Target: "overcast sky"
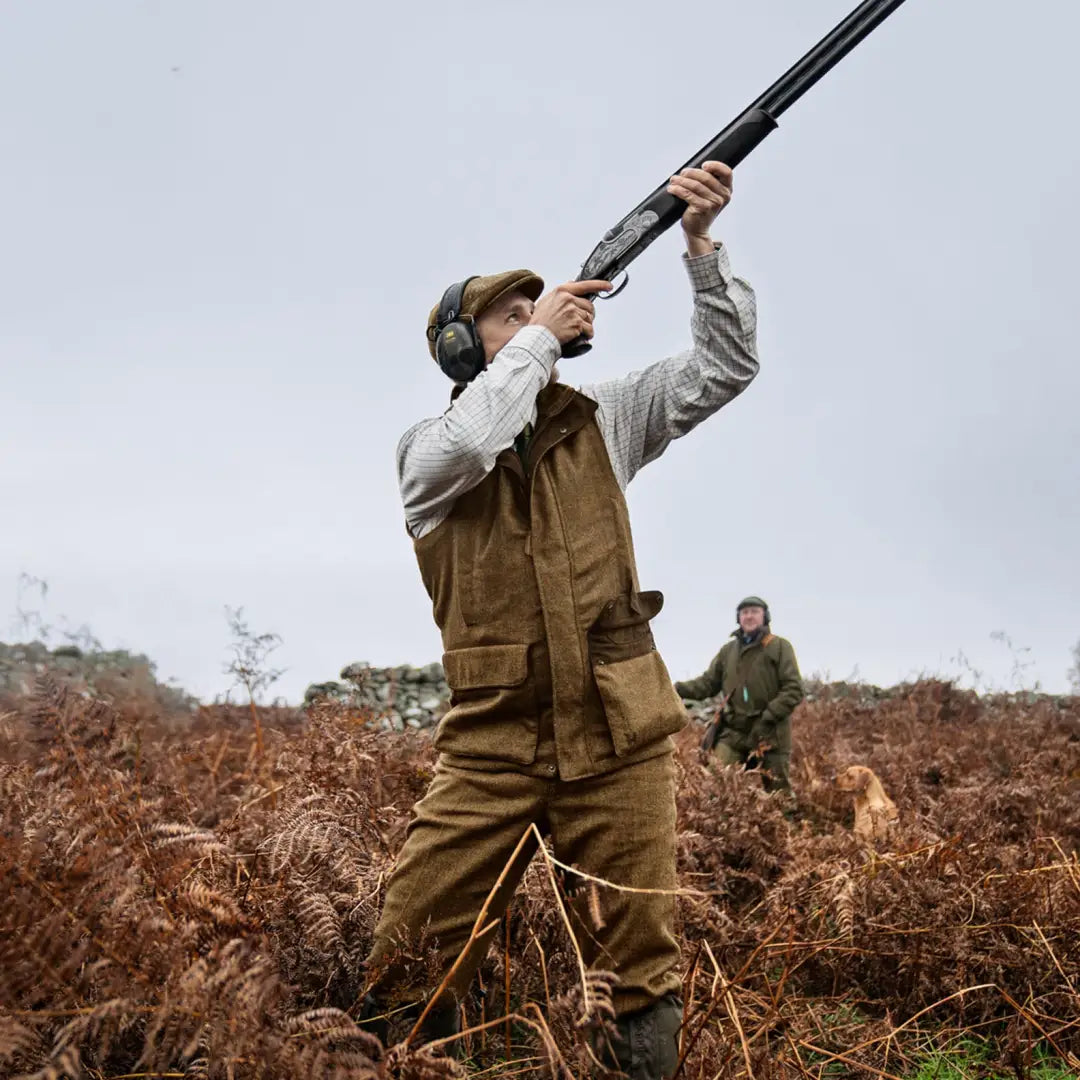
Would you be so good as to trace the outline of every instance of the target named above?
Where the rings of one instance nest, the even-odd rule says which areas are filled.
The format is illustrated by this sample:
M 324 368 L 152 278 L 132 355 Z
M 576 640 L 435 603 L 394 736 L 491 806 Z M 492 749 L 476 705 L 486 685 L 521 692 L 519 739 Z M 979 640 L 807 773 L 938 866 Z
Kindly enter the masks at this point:
M 294 698 L 350 661 L 427 663 L 442 652 L 399 508 L 393 449 L 407 426 L 444 408 L 450 385 L 429 360 L 422 333 L 429 306 L 458 277 L 529 265 L 553 284 L 571 277 L 601 235 L 847 13 L 856 0 L 689 0 L 672 8 L 630 0 L 370 4 L 344 0 L 7 0 L 0 37 L 0 614 L 7 639 L 21 572 L 50 583 L 45 618 L 88 624 L 106 644 L 144 651 L 191 690 L 208 697 L 227 687 L 225 605 L 244 605 L 254 629 L 282 634 L 280 692 Z M 641 473 L 628 490 L 642 586 L 666 593 L 655 634 L 675 679 L 699 674 L 733 626 L 733 604 L 749 591 L 765 595 L 806 671 L 889 683 L 923 672 L 957 673 L 960 650 L 995 685 L 1009 686 L 1012 656 L 991 633 L 1005 630 L 1047 688 L 1064 689 L 1071 645 L 1080 637 L 1078 273 L 1080 152 L 1075 71 L 1080 9 L 1075 0 L 911 0 L 781 119 L 781 126 L 736 173 L 735 197 L 714 230 L 758 295 L 761 374 L 747 392 Z M 565 381 L 592 381 L 641 367 L 687 344 L 690 298 L 673 229 L 633 265 L 629 290 L 598 312 L 595 350 L 560 367 Z

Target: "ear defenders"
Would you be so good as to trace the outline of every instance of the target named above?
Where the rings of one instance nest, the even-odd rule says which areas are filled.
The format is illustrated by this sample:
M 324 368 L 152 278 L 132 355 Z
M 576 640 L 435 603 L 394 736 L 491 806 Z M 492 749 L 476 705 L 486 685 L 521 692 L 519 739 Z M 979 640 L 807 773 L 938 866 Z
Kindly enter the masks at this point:
M 449 286 L 441 299 L 433 332 L 435 336 L 435 358 L 442 371 L 456 383 L 468 383 L 485 368 L 485 352 L 477 332 L 473 316 L 461 314 L 465 289 L 473 276 Z

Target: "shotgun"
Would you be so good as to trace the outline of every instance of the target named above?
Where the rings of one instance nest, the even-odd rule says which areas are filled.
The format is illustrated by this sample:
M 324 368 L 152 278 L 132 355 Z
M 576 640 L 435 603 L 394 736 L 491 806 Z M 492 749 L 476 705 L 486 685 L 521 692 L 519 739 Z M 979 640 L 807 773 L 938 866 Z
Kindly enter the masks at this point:
M 865 0 L 750 105 L 680 168 L 699 167 L 707 160 L 717 160 L 735 169 L 778 125 L 778 117 L 901 5 L 905 0 Z M 687 206 L 683 200 L 665 192 L 670 179 L 666 178 L 653 192 L 606 233 L 583 264 L 578 281 L 594 279 L 614 281 L 619 274 L 627 275 L 619 286 L 600 298 L 611 299 L 628 284 L 627 266 L 665 231 L 680 219 Z M 581 356 L 592 347 L 587 338 L 583 334 L 563 347 L 563 357 Z

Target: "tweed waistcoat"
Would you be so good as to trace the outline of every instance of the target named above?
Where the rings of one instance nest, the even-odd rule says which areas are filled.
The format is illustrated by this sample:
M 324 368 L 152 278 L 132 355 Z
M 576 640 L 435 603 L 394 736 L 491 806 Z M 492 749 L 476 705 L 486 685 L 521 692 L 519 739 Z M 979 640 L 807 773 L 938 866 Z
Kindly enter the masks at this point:
M 568 387 L 551 383 L 537 398 L 538 416 L 529 443 L 502 451 L 486 479 L 459 497 L 447 519 L 413 544 L 444 644 L 443 662 L 451 692 L 451 707 L 440 723 L 434 744 L 451 762 L 478 767 L 507 767 L 579 780 L 672 749 L 669 735 L 686 725 L 686 715 L 654 643 L 649 623 L 663 605 L 661 593 L 639 591 L 627 508 L 595 417 L 596 403 Z

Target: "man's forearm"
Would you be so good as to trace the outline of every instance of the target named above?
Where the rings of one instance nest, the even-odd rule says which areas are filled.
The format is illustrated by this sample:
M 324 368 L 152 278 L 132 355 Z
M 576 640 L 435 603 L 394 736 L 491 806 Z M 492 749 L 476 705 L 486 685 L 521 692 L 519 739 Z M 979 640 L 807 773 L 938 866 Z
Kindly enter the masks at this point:
M 780 666 L 780 685 L 777 693 L 767 706 L 767 710 L 778 722 L 788 717 L 804 697 L 804 692 L 801 677 L 793 651 L 787 643 L 783 643 L 781 651 Z
M 804 695 L 801 681 L 797 682 L 787 682 L 781 686 L 779 693 L 769 702 L 766 710 L 775 720 L 780 721 L 787 718 L 801 701 Z
M 673 684 L 676 691 L 681 698 L 688 700 L 699 701 L 711 696 L 707 674 L 687 681 L 677 681 Z
M 686 243 L 687 253 L 690 258 L 697 258 L 715 251 L 716 246 L 715 242 L 709 234 L 700 235 L 696 234 L 688 234 L 684 232 L 684 236 Z
M 689 257 L 691 238 L 687 236 L 688 256 L 682 260 L 693 290 L 694 308 L 691 320 L 692 348 L 621 378 L 582 387 L 582 392 L 599 402 L 598 418 L 620 486 L 625 487 L 642 465 L 658 457 L 673 439 L 680 437 L 734 398 L 752 381 L 758 371 L 755 297 L 749 285 L 732 274 L 725 249 L 709 240 L 710 247 L 704 256 Z
M 548 381 L 561 351 L 557 338 L 546 327 L 532 326 L 524 328 L 496 355 L 489 367 L 472 381 L 442 416 L 423 421 L 408 430 L 399 443 L 397 458 L 399 485 L 409 533 L 416 539 L 432 530 L 445 519 L 457 498 L 481 482 L 494 466 L 497 455 L 509 446 L 524 426 L 536 417 L 536 396 Z
M 703 674 L 694 679 L 674 682 L 674 686 L 680 697 L 689 700 L 702 700 L 714 696 L 722 690 L 722 667 L 715 660 Z

